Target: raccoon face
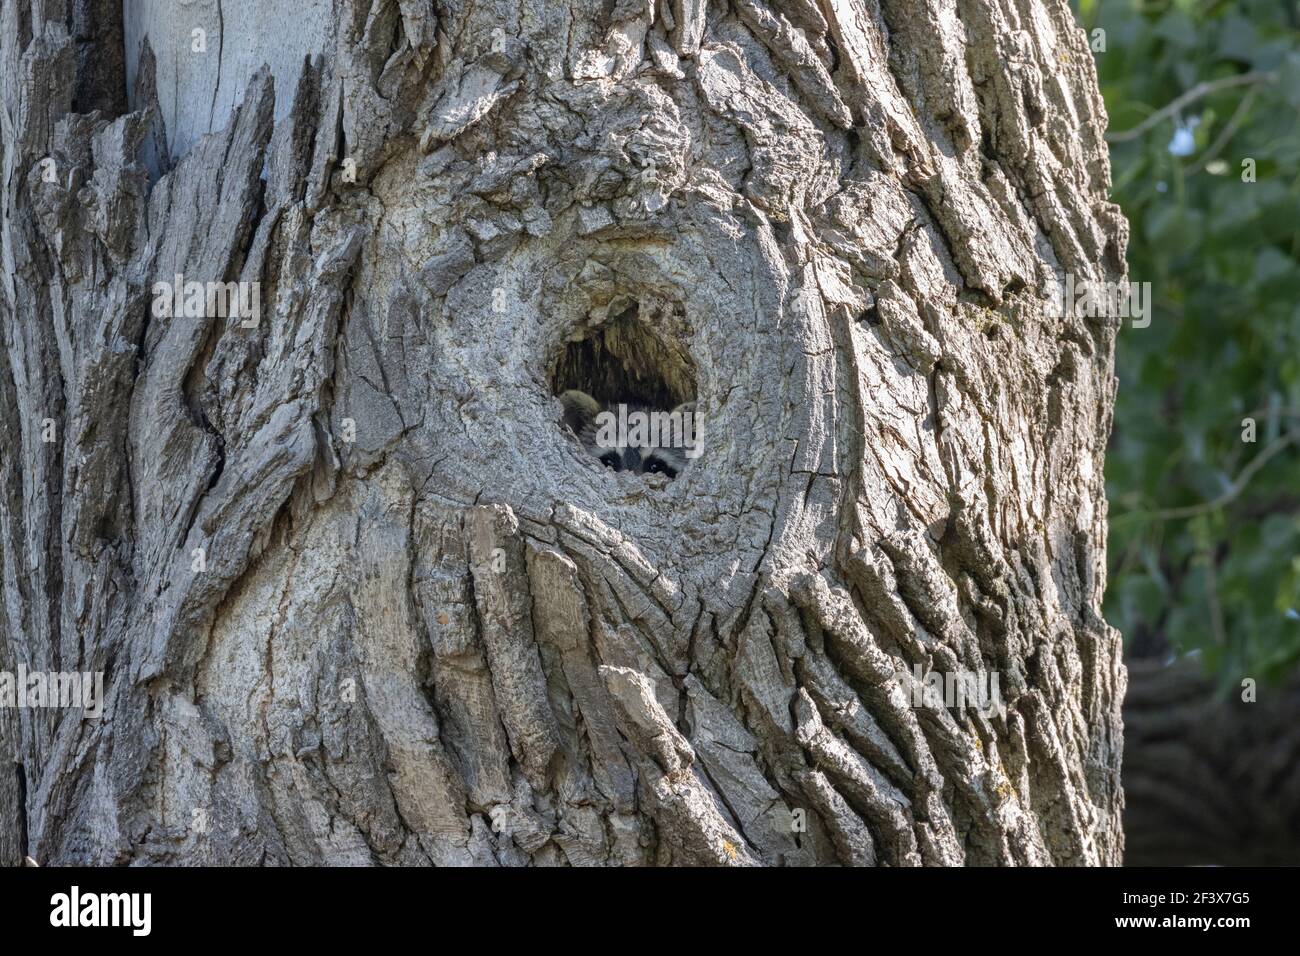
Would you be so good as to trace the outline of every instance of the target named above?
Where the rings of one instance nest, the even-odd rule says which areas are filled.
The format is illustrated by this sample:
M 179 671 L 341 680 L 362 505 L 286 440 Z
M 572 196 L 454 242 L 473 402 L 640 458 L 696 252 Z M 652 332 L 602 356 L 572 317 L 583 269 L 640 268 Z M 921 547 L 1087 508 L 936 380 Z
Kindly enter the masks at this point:
M 560 396 L 565 422 L 583 446 L 607 468 L 615 472 L 628 471 L 639 474 L 663 474 L 671 481 L 685 466 L 696 443 L 695 402 L 681 404 L 670 412 L 654 411 L 642 405 L 622 403 L 605 409 L 587 393 L 570 389 Z

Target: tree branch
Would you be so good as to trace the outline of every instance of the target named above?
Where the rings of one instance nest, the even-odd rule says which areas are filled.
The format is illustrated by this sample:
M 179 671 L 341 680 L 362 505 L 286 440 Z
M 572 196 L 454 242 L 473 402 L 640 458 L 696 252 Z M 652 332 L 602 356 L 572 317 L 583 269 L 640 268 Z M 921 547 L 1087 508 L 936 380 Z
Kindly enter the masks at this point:
M 1143 518 L 1155 521 L 1174 520 L 1193 517 L 1219 509 L 1227 505 L 1241 494 L 1255 475 L 1264 465 L 1288 446 L 1300 441 L 1300 432 L 1287 432 L 1266 447 L 1241 470 L 1229 489 L 1215 499 L 1195 505 L 1149 512 L 1137 510 L 1118 515 L 1113 519 L 1112 524 Z
M 1247 91 L 1218 137 L 1190 170 L 1189 175 L 1205 171 L 1209 165 L 1227 145 L 1243 124 L 1246 116 L 1258 95 L 1259 89 L 1256 85 Z
M 1203 97 L 1222 90 L 1240 86 L 1261 83 L 1276 82 L 1277 76 L 1276 71 L 1253 71 L 1248 73 L 1227 77 L 1212 81 L 1203 81 L 1185 92 L 1165 106 L 1152 114 L 1136 126 L 1128 130 L 1106 134 L 1106 141 L 1113 144 L 1127 142 L 1137 138 L 1165 119 L 1175 114 L 1188 105 Z

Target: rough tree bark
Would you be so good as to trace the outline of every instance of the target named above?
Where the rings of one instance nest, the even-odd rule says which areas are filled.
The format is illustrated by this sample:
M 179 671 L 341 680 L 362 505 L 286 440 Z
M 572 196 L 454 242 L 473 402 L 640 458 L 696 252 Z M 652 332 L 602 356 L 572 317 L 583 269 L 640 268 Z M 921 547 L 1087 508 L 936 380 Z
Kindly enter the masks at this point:
M 1064 0 L 631 0 L 507 3 L 496 0 L 325 0 L 234 16 L 232 0 L 154 5 L 90 0 L 3 0 L 3 292 L 0 417 L 9 446 L 0 469 L 1 668 L 105 671 L 108 702 L 100 721 L 66 710 L 0 710 L 0 852 L 3 862 L 365 864 L 1115 864 L 1121 859 L 1121 641 L 1099 615 L 1106 528 L 1101 465 L 1112 412 L 1114 319 L 1053 318 L 1043 307 L 1052 281 L 1122 279 L 1126 227 L 1109 194 L 1105 118 L 1086 41 Z M 559 428 L 558 379 L 611 371 L 701 406 L 706 452 L 671 484 L 603 471 Z M 153 283 L 260 281 L 262 320 L 155 318 Z M 913 702 L 911 669 L 999 675 L 1003 714 Z M 260 69 L 240 52 L 318 23 L 317 55 Z M 176 52 L 193 24 L 209 30 L 208 53 Z

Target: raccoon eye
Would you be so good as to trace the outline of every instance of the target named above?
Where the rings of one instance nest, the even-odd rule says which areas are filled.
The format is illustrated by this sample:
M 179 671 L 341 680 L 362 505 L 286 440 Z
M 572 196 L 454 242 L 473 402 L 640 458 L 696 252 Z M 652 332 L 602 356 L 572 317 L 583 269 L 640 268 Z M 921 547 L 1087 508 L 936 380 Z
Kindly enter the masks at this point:
M 599 460 L 604 466 L 617 472 L 621 470 L 621 460 L 618 454 L 613 450 L 602 455 Z
M 670 479 L 674 479 L 677 475 L 677 471 L 669 465 L 658 459 L 651 459 L 646 465 L 645 470 L 647 473 L 656 474 L 661 473 L 665 475 Z

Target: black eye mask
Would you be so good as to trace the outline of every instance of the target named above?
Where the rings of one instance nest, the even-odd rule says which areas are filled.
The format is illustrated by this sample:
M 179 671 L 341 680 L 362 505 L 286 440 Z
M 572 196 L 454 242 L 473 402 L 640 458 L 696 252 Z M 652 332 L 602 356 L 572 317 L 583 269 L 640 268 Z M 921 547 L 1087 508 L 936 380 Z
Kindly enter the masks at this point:
M 646 445 L 602 445 L 599 439 L 601 430 L 599 416 L 607 410 L 588 394 L 577 390 L 569 390 L 559 396 L 564 412 L 563 420 L 583 446 L 606 468 L 615 472 L 629 471 L 638 474 L 661 474 L 670 480 L 675 479 L 687 462 L 686 449 L 682 447 L 654 447 Z M 654 410 L 627 402 L 624 407 L 628 415 L 636 413 L 651 414 Z M 694 415 L 695 402 L 676 406 L 673 413 Z M 609 412 L 613 415 L 616 404 Z

